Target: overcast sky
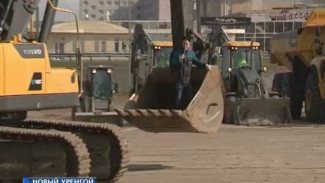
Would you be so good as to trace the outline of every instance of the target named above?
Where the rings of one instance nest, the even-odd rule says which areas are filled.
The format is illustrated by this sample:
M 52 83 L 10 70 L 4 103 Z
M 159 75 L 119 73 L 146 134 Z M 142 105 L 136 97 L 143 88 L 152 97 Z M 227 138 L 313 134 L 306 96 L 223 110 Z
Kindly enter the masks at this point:
M 77 13 L 77 17 L 79 14 L 79 0 L 58 0 L 59 3 L 58 6 L 59 7 L 67 9 L 73 11 Z M 73 21 L 74 20 L 72 15 L 66 14 L 68 13 L 57 12 L 56 15 L 55 20 L 59 21 L 64 20 L 69 20 Z M 40 8 L 40 19 L 42 19 L 45 9 L 47 0 L 40 0 L 39 6 Z

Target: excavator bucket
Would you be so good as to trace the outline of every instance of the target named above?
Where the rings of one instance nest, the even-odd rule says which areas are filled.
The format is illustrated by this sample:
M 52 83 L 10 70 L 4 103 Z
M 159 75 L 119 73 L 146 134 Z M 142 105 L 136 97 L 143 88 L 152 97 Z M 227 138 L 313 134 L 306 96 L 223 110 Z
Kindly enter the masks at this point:
M 238 117 L 237 122 L 240 125 L 273 125 L 273 124 L 289 122 L 291 121 L 290 106 L 290 100 L 287 98 L 244 98 L 238 99 L 237 104 Z
M 223 117 L 223 97 L 221 91 L 221 87 L 219 70 L 217 66 L 213 66 L 210 71 L 198 68 L 192 68 L 191 79 L 192 91 L 193 97 L 191 101 L 184 110 L 178 110 L 174 109 L 175 103 L 175 97 L 176 91 L 175 87 L 176 77 L 172 71 L 168 68 L 153 68 L 150 75 L 147 80 L 145 85 L 138 94 L 134 94 L 127 103 L 124 110 L 116 110 L 121 116 L 131 124 L 147 132 L 185 132 L 208 133 L 216 132 L 220 127 Z

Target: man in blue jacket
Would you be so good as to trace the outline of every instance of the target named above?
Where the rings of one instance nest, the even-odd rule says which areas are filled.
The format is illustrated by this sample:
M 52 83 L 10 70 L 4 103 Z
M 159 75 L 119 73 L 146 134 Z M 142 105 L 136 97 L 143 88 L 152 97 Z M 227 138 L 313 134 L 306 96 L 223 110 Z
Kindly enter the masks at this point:
M 178 109 L 184 109 L 188 104 L 190 101 L 192 97 L 192 89 L 190 81 L 191 70 L 192 68 L 192 64 L 196 65 L 197 67 L 204 68 L 210 68 L 207 64 L 200 62 L 197 58 L 195 54 L 191 49 L 191 45 L 189 40 L 185 38 L 183 40 L 183 48 L 178 50 L 176 50 L 171 54 L 170 58 L 170 62 L 169 64 L 170 66 L 176 74 L 176 95 L 175 108 Z M 183 99 L 184 103 L 182 105 L 182 97 L 186 97 Z

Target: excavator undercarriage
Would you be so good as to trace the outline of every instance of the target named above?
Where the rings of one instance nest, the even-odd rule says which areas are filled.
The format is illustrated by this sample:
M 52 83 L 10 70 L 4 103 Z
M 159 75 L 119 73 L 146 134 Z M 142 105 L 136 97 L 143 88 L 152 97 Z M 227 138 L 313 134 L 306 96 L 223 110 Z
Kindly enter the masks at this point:
M 0 149 L 1 147 L 0 155 L 0 175 L 1 181 L 14 182 L 22 181 L 22 177 L 27 176 L 52 176 L 56 177 L 63 176 L 88 176 L 90 172 L 90 156 L 85 144 L 75 135 L 65 132 L 42 130 L 24 129 L 13 127 L 1 126 L 0 131 Z
M 127 145 L 124 139 L 123 135 L 118 127 L 112 125 L 95 123 L 60 121 L 40 121 L 36 120 L 16 121 L 0 121 L 1 128 L 5 129 L 9 128 L 18 132 L 12 134 L 8 131 L 3 131 L 1 138 L 1 146 L 8 147 L 12 147 L 12 152 L 7 148 L 5 152 L 6 156 L 0 161 L 0 167 L 8 164 L 17 165 L 12 169 L 4 169 L 0 174 L 1 177 L 15 179 L 21 175 L 36 176 L 40 176 L 37 165 L 48 166 L 48 174 L 44 171 L 43 175 L 50 176 L 81 176 L 86 175 L 95 177 L 99 180 L 106 182 L 110 182 L 118 179 L 123 174 L 126 169 L 126 163 L 128 162 L 127 153 Z M 16 143 L 28 145 L 18 146 L 22 150 L 18 153 L 10 154 L 17 149 Z M 42 152 L 46 155 L 43 162 L 39 163 L 39 158 L 42 158 Z M 20 165 L 12 162 L 21 159 L 26 161 L 16 161 L 22 164 Z M 45 136 L 38 139 L 37 134 L 45 134 L 41 136 Z M 20 152 L 31 152 L 29 156 Z M 75 151 L 71 151 L 71 147 L 76 147 Z M 73 156 L 76 156 L 75 161 L 71 161 Z M 63 160 L 59 163 L 55 159 Z M 33 137 L 38 140 L 33 142 Z M 84 158 L 87 163 L 82 163 Z M 74 167 L 79 167 L 78 172 Z M 30 132 L 32 137 L 28 136 Z M 77 157 L 81 154 L 81 158 Z M 18 176 L 15 172 L 19 172 Z M 55 150 L 60 148 L 60 151 Z

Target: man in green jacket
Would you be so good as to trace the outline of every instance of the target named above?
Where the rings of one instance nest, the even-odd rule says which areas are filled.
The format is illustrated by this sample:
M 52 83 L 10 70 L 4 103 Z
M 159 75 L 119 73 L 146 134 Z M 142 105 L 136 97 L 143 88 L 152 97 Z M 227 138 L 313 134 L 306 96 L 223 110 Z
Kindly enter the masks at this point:
M 246 59 L 242 56 L 240 56 L 239 59 L 239 67 L 241 68 L 249 66 L 248 65 Z
M 183 48 L 178 50 L 173 51 L 173 52 L 170 57 L 169 65 L 171 69 L 175 72 L 176 72 L 176 95 L 175 108 L 178 109 L 183 109 L 187 106 L 190 101 L 192 97 L 192 89 L 190 81 L 191 70 L 192 68 L 192 64 L 196 65 L 197 67 L 204 68 L 210 68 L 207 64 L 200 62 L 197 58 L 195 54 L 191 49 L 191 45 L 189 40 L 185 38 L 183 40 Z M 182 101 L 182 98 L 184 102 L 180 102 Z

